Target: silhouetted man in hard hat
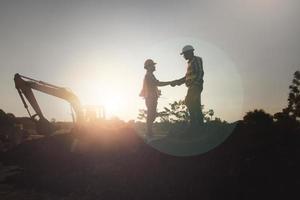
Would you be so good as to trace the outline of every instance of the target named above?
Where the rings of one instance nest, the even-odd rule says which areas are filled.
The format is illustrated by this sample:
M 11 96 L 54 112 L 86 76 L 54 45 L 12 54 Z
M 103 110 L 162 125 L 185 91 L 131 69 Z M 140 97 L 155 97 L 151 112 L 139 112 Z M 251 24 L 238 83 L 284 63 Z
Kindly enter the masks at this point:
M 147 70 L 146 74 L 144 78 L 142 92 L 141 90 L 140 96 L 145 98 L 145 102 L 147 109 L 147 122 L 146 120 L 147 126 L 147 130 L 146 137 L 149 138 L 153 136 L 152 127 L 154 122 L 157 115 L 157 110 L 156 112 L 157 106 L 157 101 L 160 95 L 160 90 L 158 90 L 158 86 L 163 86 L 170 85 L 171 82 L 161 82 L 157 80 L 153 73 L 156 69 L 155 67 L 156 63 L 151 59 L 147 59 L 144 64 L 144 68 Z
M 171 86 L 180 85 L 184 83 L 188 88 L 187 94 L 185 99 L 185 103 L 188 109 L 190 116 L 190 121 L 191 125 L 190 127 L 191 131 L 193 131 L 203 124 L 203 116 L 201 106 L 201 93 L 203 89 L 203 77 L 204 75 L 202 58 L 198 57 L 194 55 L 194 50 L 193 46 L 189 45 L 187 45 L 183 47 L 181 54 L 188 61 L 187 64 L 187 71 L 184 77 L 180 79 L 173 81 L 172 80 Z

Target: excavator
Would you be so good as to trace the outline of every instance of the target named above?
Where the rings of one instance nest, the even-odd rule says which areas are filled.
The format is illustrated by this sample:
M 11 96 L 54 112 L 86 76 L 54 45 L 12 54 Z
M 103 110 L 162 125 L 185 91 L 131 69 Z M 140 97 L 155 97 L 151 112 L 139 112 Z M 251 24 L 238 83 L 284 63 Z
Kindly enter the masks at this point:
M 14 75 L 14 83 L 22 102 L 30 117 L 34 121 L 36 125 L 36 130 L 38 134 L 45 135 L 47 136 L 53 134 L 56 130 L 54 126 L 44 115 L 34 95 L 33 90 L 35 90 L 62 99 L 66 101 L 70 104 L 72 113 L 72 118 L 76 128 L 80 127 L 88 121 L 98 119 L 105 119 L 105 111 L 103 107 L 99 106 L 82 106 L 80 101 L 78 97 L 70 90 L 66 88 L 57 86 L 43 81 L 39 81 L 19 74 L 18 73 Z M 35 112 L 35 114 L 31 114 L 27 103 L 25 99 L 28 101 L 32 108 Z

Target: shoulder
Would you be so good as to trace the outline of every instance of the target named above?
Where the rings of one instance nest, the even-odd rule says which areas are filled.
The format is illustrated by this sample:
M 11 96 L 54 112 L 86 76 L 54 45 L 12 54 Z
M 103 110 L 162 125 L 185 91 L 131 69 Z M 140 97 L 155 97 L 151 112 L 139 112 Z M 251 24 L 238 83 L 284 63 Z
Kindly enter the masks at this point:
M 197 56 L 193 56 L 195 57 L 192 59 L 191 63 L 195 64 L 199 63 L 202 63 L 202 58 Z
M 197 56 L 195 56 L 191 62 L 191 63 L 193 66 L 197 66 L 202 65 L 202 58 Z
M 198 56 L 195 56 L 195 61 L 203 63 L 202 62 L 202 58 Z
M 201 57 L 195 56 L 194 61 L 193 63 L 195 63 L 193 64 L 199 67 L 202 68 L 203 64 L 202 59 Z

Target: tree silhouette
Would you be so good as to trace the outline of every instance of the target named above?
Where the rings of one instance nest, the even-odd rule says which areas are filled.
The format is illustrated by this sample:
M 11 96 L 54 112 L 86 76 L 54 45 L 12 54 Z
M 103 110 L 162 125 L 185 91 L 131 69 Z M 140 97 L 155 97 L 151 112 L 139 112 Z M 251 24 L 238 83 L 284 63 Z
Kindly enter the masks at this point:
M 269 114 L 264 111 L 265 110 L 259 109 L 255 109 L 254 111 L 250 111 L 246 113 L 246 114 L 243 118 L 244 122 L 248 125 L 251 125 L 263 127 L 268 127 L 272 125 L 273 121 L 273 117 Z
M 180 101 L 174 101 L 174 102 L 169 104 L 169 109 L 168 107 L 164 107 L 164 110 L 158 113 L 158 116 L 162 122 L 164 122 L 168 121 L 172 123 L 181 122 L 187 122 L 189 119 L 189 113 L 187 108 L 183 100 L 178 100 Z
M 183 100 L 178 100 L 180 101 L 175 101 L 171 103 L 166 107 L 163 108 L 163 110 L 157 113 L 157 118 L 162 122 L 178 123 L 179 122 L 188 122 L 189 120 L 189 114 L 188 109 L 185 104 Z M 204 119 L 206 122 L 211 121 L 213 116 L 214 116 L 214 110 L 212 109 L 207 110 L 209 111 L 204 111 L 204 105 L 200 105 L 203 113 Z M 139 113 L 137 118 L 140 120 L 145 121 L 147 117 L 147 111 L 144 109 L 139 109 Z M 221 122 L 222 120 L 219 118 L 214 118 Z
M 144 121 L 142 120 L 146 120 L 147 116 L 147 111 L 144 109 L 139 109 L 138 118 L 137 116 L 138 119 Z
M 214 114 L 214 111 L 211 109 L 208 110 L 208 114 L 210 117 L 210 119 L 211 121 Z
M 299 120 L 300 118 L 300 71 L 296 71 L 294 74 L 294 79 L 293 77 L 292 83 L 289 87 L 290 91 L 288 99 L 288 104 L 287 108 L 283 109 L 283 113 L 285 113 L 294 119 Z

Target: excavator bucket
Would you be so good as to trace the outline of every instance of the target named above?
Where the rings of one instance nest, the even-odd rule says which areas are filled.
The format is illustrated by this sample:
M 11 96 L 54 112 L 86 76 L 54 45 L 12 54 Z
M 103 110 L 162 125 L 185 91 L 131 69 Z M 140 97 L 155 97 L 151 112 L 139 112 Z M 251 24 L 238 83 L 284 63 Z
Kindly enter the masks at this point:
M 47 120 L 48 119 L 42 118 L 37 121 L 35 121 L 36 125 L 36 131 L 40 134 L 48 136 L 52 134 L 55 130 L 55 129 L 54 125 Z

